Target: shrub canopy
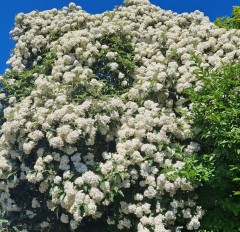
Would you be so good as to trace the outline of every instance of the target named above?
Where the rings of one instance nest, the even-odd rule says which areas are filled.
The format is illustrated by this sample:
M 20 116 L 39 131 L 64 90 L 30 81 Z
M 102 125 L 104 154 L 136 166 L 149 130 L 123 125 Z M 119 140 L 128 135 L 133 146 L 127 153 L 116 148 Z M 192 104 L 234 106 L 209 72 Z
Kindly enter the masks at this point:
M 192 104 L 185 90 L 192 86 L 199 91 L 205 84 L 195 75 L 198 68 L 198 62 L 192 58 L 194 54 L 200 58 L 200 68 L 215 70 L 223 64 L 239 59 L 240 32 L 219 28 L 212 23 L 199 11 L 179 15 L 170 11 L 163 10 L 151 4 L 146 0 L 125 0 L 125 5 L 103 14 L 91 15 L 72 3 L 67 7 L 41 12 L 34 11 L 28 14 L 19 13 L 16 17 L 15 28 L 11 33 L 16 45 L 8 62 L 11 67 L 1 79 L 3 87 L 1 97 L 4 112 L 2 119 L 0 146 L 0 206 L 3 220 L 1 226 L 7 231 L 67 231 L 71 230 L 80 231 L 111 231 L 168 232 L 182 229 L 186 231 L 199 229 L 204 212 L 202 206 L 197 201 L 198 195 L 197 186 L 211 177 L 213 171 L 203 165 L 194 167 L 200 147 L 199 142 L 195 137 L 196 130 L 191 109 Z

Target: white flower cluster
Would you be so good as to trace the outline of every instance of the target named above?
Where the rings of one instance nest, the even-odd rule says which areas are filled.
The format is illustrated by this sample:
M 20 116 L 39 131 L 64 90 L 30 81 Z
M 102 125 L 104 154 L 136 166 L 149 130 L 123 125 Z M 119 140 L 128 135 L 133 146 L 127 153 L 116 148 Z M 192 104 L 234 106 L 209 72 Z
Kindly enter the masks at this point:
M 16 15 L 16 24 L 11 36 L 17 41 L 12 57 L 8 62 L 15 71 L 19 72 L 40 62 L 45 52 L 54 51 L 57 57 L 50 74 L 35 73 L 36 79 L 30 95 L 18 102 L 15 99 L 13 104 L 4 110 L 6 121 L 1 127 L 2 135 L 0 141 L 0 203 L 1 209 L 8 211 L 21 211 L 17 200 L 10 194 L 11 190 L 26 182 L 33 184 L 40 195 L 33 197 L 27 216 L 31 218 L 36 217 L 42 201 L 41 197 L 49 196 L 47 206 L 49 210 L 57 208 L 64 212 L 60 217 L 60 221 L 69 225 L 72 230 L 78 229 L 84 217 L 101 218 L 109 206 L 114 205 L 120 218 L 117 222 L 110 214 L 106 222 L 117 230 L 131 229 L 135 223 L 139 232 L 153 231 L 158 232 L 169 231 L 180 226 L 188 230 L 198 230 L 203 211 L 189 195 L 195 190 L 186 178 L 173 176 L 185 166 L 185 158 L 201 149 L 195 142 L 187 143 L 191 137 L 191 122 L 189 118 L 189 107 L 183 93 L 184 89 L 192 85 L 200 87 L 201 83 L 197 82 L 193 74 L 195 69 L 191 54 L 198 55 L 204 67 L 214 69 L 222 64 L 239 58 L 240 31 L 220 29 L 213 24 L 199 11 L 179 15 L 170 11 L 163 10 L 151 4 L 146 0 L 126 0 L 125 5 L 112 12 L 94 15 L 87 14 L 73 3 L 61 10 L 53 10 Z M 102 42 L 105 35 L 117 35 L 126 36 L 131 39 L 134 49 L 134 60 L 139 61 L 130 77 L 134 80 L 126 93 L 97 98 L 106 84 L 103 80 L 97 78 L 97 74 L 92 71 L 98 54 L 102 49 L 106 50 L 112 45 Z M 107 65 L 111 71 L 116 72 L 124 87 L 125 76 L 116 60 L 117 51 L 105 54 L 109 61 Z M 41 228 L 48 228 L 51 224 L 46 218 L 40 224 Z M 179 218 L 183 221 L 183 225 L 176 225 Z M 121 202 L 115 202 L 116 196 L 121 198 Z M 182 144 L 186 149 L 181 149 Z
M 84 27 L 86 20 L 89 16 L 89 14 L 83 11 L 81 7 L 71 4 L 71 7 L 65 7 L 59 11 L 55 9 L 42 12 L 33 11 L 28 14 L 19 13 L 16 17 L 15 24 L 15 28 L 10 32 L 13 39 L 17 41 L 17 43 L 14 49 L 14 55 L 9 59 L 8 64 L 12 66 L 13 70 L 20 71 L 24 70 L 29 63 L 33 56 L 35 57 L 34 64 L 42 60 L 41 53 L 47 49 L 48 49 L 55 37 L 62 35 L 70 31 L 80 29 L 78 28 Z

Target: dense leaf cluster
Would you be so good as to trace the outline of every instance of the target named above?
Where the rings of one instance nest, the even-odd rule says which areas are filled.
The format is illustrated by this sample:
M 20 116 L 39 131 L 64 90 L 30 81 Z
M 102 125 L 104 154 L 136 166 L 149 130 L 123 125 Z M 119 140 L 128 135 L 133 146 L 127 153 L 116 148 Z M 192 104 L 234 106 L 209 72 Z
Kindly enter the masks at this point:
M 198 79 L 203 83 L 203 87 L 199 90 L 192 88 L 188 90 L 189 97 L 193 104 L 192 110 L 194 121 L 194 126 L 201 130 L 195 135 L 195 139 L 201 144 L 201 151 L 194 161 L 194 165 L 188 170 L 190 178 L 193 170 L 202 167 L 195 173 L 194 177 L 200 177 L 196 182 L 202 181 L 202 186 L 198 188 L 199 194 L 199 202 L 206 209 L 206 213 L 202 223 L 202 228 L 212 231 L 223 231 L 227 232 L 232 231 L 238 231 L 239 227 L 240 205 L 239 201 L 240 189 L 240 110 L 240 63 L 230 63 L 214 71 L 209 71 L 201 67 L 200 62 L 198 68 L 195 72 Z M 209 174 L 206 179 L 204 173 Z
M 216 18 L 215 23 L 218 26 L 222 28 L 231 29 L 239 29 L 240 27 L 240 6 L 234 6 L 233 8 L 232 15 L 231 17 L 223 16 L 225 17 L 220 17 Z

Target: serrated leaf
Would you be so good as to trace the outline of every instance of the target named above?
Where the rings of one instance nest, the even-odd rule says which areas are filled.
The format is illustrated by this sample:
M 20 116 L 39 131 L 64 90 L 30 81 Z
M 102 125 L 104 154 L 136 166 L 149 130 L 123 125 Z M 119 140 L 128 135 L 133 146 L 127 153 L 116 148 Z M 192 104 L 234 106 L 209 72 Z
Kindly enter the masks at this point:
M 122 181 L 124 181 L 124 175 L 125 177 L 124 173 L 119 173 L 119 175 Z
M 118 192 L 119 188 L 118 186 L 114 186 L 113 188 L 116 193 Z
M 110 192 L 109 195 L 109 199 L 112 203 L 114 199 L 114 193 Z
M 123 190 L 119 190 L 118 193 L 123 197 L 125 197 L 123 192 L 121 191 Z

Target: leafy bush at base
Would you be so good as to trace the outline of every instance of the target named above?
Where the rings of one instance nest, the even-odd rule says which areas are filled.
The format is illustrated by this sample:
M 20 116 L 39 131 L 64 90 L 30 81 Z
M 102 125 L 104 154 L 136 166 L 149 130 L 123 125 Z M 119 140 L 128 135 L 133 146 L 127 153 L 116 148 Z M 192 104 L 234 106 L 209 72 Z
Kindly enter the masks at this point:
M 202 184 L 198 189 L 199 203 L 206 211 L 202 221 L 202 228 L 215 232 L 219 231 L 230 232 L 239 231 L 240 225 L 239 219 L 240 215 L 240 63 L 230 63 L 214 71 L 209 71 L 199 66 L 195 73 L 197 77 L 202 83 L 203 87 L 199 89 L 192 88 L 188 90 L 189 97 L 192 102 L 192 112 L 194 120 L 194 126 L 198 128 L 198 132 L 195 136 L 196 141 L 200 144 L 201 147 L 196 164 L 201 165 L 208 169 L 211 174 L 207 180 L 203 180 Z

